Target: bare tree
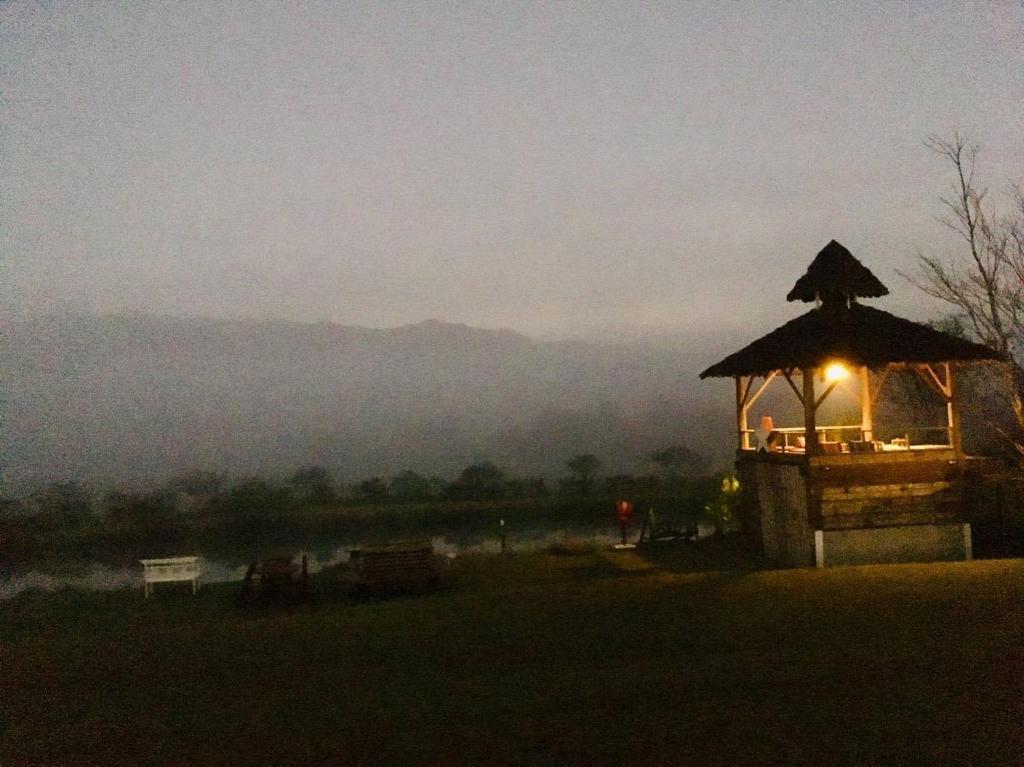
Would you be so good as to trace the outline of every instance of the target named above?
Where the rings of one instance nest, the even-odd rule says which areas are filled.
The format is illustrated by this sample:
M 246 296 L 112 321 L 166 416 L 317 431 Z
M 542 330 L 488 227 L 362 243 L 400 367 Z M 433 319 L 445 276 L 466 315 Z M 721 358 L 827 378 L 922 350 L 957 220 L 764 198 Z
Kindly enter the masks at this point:
M 920 253 L 918 274 L 904 276 L 926 293 L 950 304 L 974 337 L 1002 354 L 1007 363 L 1003 380 L 1005 396 L 1015 416 L 1016 434 L 1007 434 L 1020 454 L 1024 455 L 1024 357 L 1024 189 L 1018 184 L 1012 185 L 1010 196 L 1012 204 L 1008 213 L 1000 214 L 986 189 L 978 186 L 975 176 L 979 148 L 957 132 L 949 139 L 934 135 L 927 138 L 924 144 L 952 166 L 955 177 L 951 193 L 941 198 L 945 213 L 937 219 L 962 241 L 963 248 L 946 258 Z

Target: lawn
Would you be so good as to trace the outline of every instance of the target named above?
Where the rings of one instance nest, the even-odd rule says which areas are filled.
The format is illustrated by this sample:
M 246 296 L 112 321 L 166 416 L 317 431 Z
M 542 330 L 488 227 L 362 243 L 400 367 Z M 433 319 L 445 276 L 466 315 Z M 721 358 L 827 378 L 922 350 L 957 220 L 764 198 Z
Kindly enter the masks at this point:
M 704 547 L 672 547 L 626 553 L 537 554 L 463 558 L 453 567 L 446 587 L 434 593 L 361 601 L 348 598 L 333 572 L 318 578 L 313 603 L 297 607 L 240 607 L 235 600 L 236 585 L 205 588 L 197 597 L 171 587 L 145 602 L 139 592 L 28 594 L 0 605 L 0 765 L 32 765 L 597 764 L 1018 765 L 1024 762 L 1024 560 L 778 571 L 752 570 L 749 561 L 712 540 Z

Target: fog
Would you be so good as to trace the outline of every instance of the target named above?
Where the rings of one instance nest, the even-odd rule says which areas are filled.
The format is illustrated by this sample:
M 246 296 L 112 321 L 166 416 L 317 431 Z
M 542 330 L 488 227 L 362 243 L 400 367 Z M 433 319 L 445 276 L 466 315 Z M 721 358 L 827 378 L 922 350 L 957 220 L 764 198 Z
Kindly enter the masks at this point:
M 120 315 L 111 317 L 53 317 L 1 325 L 6 343 L 0 349 L 0 364 L 6 372 L 5 428 L 0 453 L 4 486 L 12 494 L 27 492 L 54 481 L 81 480 L 102 487 L 148 487 L 195 468 L 225 472 L 234 480 L 253 474 L 280 480 L 304 465 L 321 465 L 342 481 L 394 475 L 406 469 L 451 478 L 472 462 L 494 460 L 513 476 L 565 476 L 565 461 L 580 453 L 597 453 L 606 473 L 645 471 L 652 451 L 682 442 L 724 466 L 731 443 L 728 387 L 698 384 L 697 373 L 715 352 L 695 341 L 619 344 L 535 341 L 516 333 L 429 322 L 387 331 L 319 323 L 235 322 Z
M 1019 4 L 524 4 L 8 3 L 0 5 L 0 310 L 5 386 L 2 472 L 8 490 L 62 477 L 142 483 L 190 466 L 274 474 L 300 463 L 323 463 L 344 477 L 410 468 L 449 473 L 468 461 L 488 457 L 519 473 L 555 471 L 573 452 L 600 452 L 610 468 L 633 469 L 648 451 L 681 441 L 727 456 L 730 396 L 721 385 L 696 381 L 699 369 L 802 311 L 783 297 L 819 249 L 835 237 L 893 291 L 877 306 L 918 320 L 944 313 L 896 273 L 912 270 L 917 253 L 948 254 L 956 245 L 936 219 L 950 172 L 922 143 L 926 135 L 961 130 L 983 145 L 978 173 L 996 199 L 1024 163 L 1024 11 Z

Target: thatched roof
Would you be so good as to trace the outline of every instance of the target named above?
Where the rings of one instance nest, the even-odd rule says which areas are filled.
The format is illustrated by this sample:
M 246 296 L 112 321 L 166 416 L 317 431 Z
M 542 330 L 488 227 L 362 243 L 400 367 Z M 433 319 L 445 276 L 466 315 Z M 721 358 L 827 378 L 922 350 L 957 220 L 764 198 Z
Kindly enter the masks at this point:
M 848 309 L 824 306 L 808 311 L 702 372 L 700 378 L 766 374 L 775 370 L 795 368 L 817 368 L 832 360 L 841 360 L 853 366 L 881 367 L 892 362 L 927 363 L 963 361 L 999 360 L 1000 356 L 993 350 L 873 308 L 854 303 Z
M 873 273 L 858 260 L 841 244 L 832 240 L 819 252 L 808 268 L 806 272 L 796 283 L 787 296 L 788 301 L 800 300 L 806 302 L 811 302 L 817 299 L 871 297 L 880 297 L 888 294 L 888 289 L 877 279 Z

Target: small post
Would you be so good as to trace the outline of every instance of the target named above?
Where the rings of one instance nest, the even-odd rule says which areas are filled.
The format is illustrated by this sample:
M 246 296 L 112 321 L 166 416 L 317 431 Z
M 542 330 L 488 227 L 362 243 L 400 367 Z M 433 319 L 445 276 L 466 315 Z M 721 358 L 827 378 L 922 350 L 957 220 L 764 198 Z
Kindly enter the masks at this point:
M 1000 527 L 1000 552 L 1004 554 L 1008 553 L 1006 537 L 1006 510 L 1003 502 L 1002 487 L 1002 483 L 997 483 L 996 487 L 997 497 L 997 507 L 999 511 Z M 1015 509 L 1018 513 L 1020 509 L 1019 497 L 1015 492 Z
M 965 561 L 972 561 L 973 557 L 972 530 L 969 523 L 964 523 L 962 527 L 963 535 L 963 542 L 965 554 Z
M 629 521 L 633 513 L 633 505 L 629 500 L 622 499 L 615 502 L 615 506 L 617 519 L 620 525 L 621 531 L 621 543 L 614 546 L 615 549 L 631 549 L 635 548 L 635 544 L 627 543 L 626 530 Z
M 823 530 L 815 530 L 814 534 L 815 550 L 815 559 L 817 568 L 824 568 Z
M 738 376 L 735 378 L 736 392 L 737 422 L 738 438 L 738 445 L 740 450 L 745 450 L 750 449 L 750 437 L 748 433 L 747 408 L 745 400 L 745 394 L 748 376 Z
M 647 516 L 642 526 L 638 542 L 643 542 L 645 539 L 645 532 L 648 540 L 653 541 L 656 525 L 656 520 L 654 508 L 650 508 Z
M 803 391 L 802 393 L 804 409 L 805 443 L 805 455 L 809 457 L 819 454 L 815 417 L 816 411 L 815 399 L 814 368 L 804 368 L 801 370 Z
M 505 527 L 505 523 L 504 519 L 500 519 L 500 550 L 502 554 L 506 553 L 507 549 L 507 544 Z
M 950 440 L 950 445 L 953 449 L 956 457 L 960 461 L 963 457 L 963 450 L 960 423 L 959 403 L 955 383 L 955 375 L 954 368 L 948 363 L 944 363 L 946 379 L 947 397 L 947 417 Z
M 868 368 L 865 366 L 861 366 L 860 371 L 860 390 L 862 417 L 862 440 L 870 443 L 873 439 L 873 424 L 872 401 L 870 390 L 870 377 Z

